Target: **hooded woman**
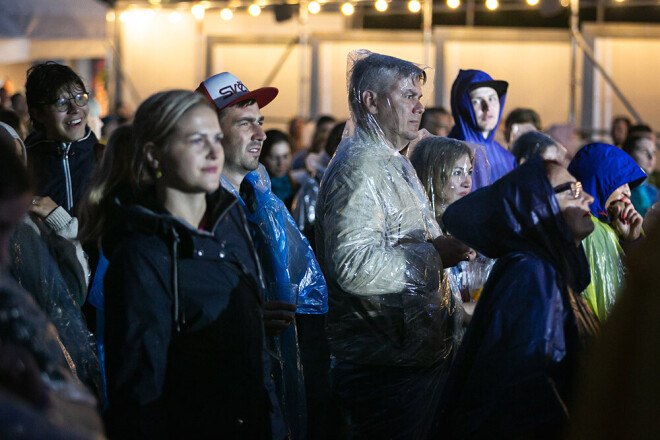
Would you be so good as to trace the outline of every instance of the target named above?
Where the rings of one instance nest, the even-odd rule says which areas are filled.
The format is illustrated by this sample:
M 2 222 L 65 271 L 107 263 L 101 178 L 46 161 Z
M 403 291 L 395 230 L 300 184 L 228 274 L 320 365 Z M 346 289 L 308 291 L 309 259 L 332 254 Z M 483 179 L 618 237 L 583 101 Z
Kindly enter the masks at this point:
M 104 196 L 110 208 L 102 243 L 104 253 L 110 261 L 105 279 L 104 300 L 108 402 L 107 425 L 109 437 L 121 438 L 271 438 L 270 401 L 265 384 L 262 352 L 264 338 L 261 309 L 263 283 L 260 269 L 244 217 L 235 197 L 218 186 L 224 158 L 217 115 L 203 95 L 176 89 L 153 95 L 138 107 L 133 126 L 133 172 L 135 184 L 129 182 L 129 191 L 111 191 Z
M 452 86 L 451 95 L 451 108 L 455 124 L 448 137 L 481 145 L 485 148 L 485 157 L 478 153 L 475 159 L 473 183 L 473 191 L 497 180 L 516 166 L 515 157 L 495 140 L 495 135 L 503 113 L 508 83 L 500 80 L 495 80 L 485 72 L 478 70 L 460 70 Z M 487 163 L 491 164 L 489 173 L 487 169 Z
M 581 242 L 594 228 L 589 216 L 589 205 L 593 198 L 582 190 L 579 182 L 559 165 L 535 157 L 490 186 L 467 196 L 448 207 L 443 217 L 445 225 L 450 233 L 486 256 L 498 259 L 485 286 L 452 368 L 442 397 L 436 438 L 557 438 L 567 420 L 567 408 L 572 399 L 573 389 L 572 377 L 580 363 L 588 337 L 596 332 L 596 320 L 580 294 L 589 282 L 589 267 Z
M 590 208 L 595 230 L 583 243 L 591 268 L 591 283 L 583 293 L 585 298 L 600 321 L 604 321 L 611 310 L 618 294 L 623 290 L 625 278 L 623 262 L 624 252 L 619 241 L 630 242 L 637 240 L 640 236 L 643 219 L 631 202 L 631 189 L 641 184 L 647 176 L 644 172 L 630 156 L 620 149 L 612 145 L 601 143 L 594 143 L 585 146 L 577 153 L 567 169 L 582 182 L 585 190 L 594 196 L 594 201 Z

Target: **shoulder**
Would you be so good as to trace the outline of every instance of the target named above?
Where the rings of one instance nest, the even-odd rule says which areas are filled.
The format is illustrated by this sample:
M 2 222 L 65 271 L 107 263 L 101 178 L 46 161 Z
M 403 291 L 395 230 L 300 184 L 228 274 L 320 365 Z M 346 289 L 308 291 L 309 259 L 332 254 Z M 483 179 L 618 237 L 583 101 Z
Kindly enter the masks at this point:
M 547 298 L 553 295 L 557 287 L 555 268 L 546 260 L 537 254 L 529 252 L 517 252 L 505 256 L 499 259 L 494 268 L 484 289 L 484 296 L 490 296 L 493 302 L 509 301 L 534 303 L 540 298 Z

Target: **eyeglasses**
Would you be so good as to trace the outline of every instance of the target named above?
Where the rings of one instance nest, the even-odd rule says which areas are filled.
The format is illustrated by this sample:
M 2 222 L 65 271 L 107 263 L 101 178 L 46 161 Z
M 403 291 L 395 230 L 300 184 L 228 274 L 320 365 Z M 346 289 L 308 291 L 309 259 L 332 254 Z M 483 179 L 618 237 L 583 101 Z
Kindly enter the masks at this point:
M 570 190 L 571 194 L 574 199 L 579 199 L 583 192 L 582 184 L 578 181 L 573 182 L 569 182 L 565 183 L 553 188 L 555 193 L 561 193 L 565 191 Z
M 62 112 L 67 112 L 70 108 L 70 102 L 73 101 L 78 108 L 83 107 L 88 104 L 89 97 L 87 93 L 79 93 L 71 98 L 67 98 L 61 97 L 53 103 L 57 111 Z

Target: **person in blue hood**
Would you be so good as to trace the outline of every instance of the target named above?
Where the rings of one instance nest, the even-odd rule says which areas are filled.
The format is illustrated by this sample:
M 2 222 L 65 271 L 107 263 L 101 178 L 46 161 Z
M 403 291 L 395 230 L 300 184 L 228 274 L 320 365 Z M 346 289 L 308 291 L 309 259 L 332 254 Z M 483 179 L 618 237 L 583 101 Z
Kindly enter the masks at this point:
M 475 166 L 473 178 L 473 191 L 497 180 L 516 166 L 515 156 L 494 140 L 496 131 L 501 119 L 505 103 L 508 83 L 500 80 L 495 80 L 485 72 L 478 70 L 460 70 L 452 86 L 451 95 L 451 108 L 455 124 L 448 137 L 481 145 L 485 148 L 486 158 L 482 157 L 480 152 L 475 159 Z M 490 172 L 487 170 L 490 163 Z
M 587 343 L 596 332 L 598 323 L 580 293 L 589 283 L 589 267 L 581 242 L 594 228 L 589 216 L 589 204 L 594 200 L 569 173 L 555 162 L 544 162 L 537 156 L 490 186 L 472 193 L 449 206 L 443 216 L 444 225 L 452 235 L 486 256 L 498 259 L 484 288 L 444 388 L 436 424 L 435 438 L 470 439 L 483 438 L 536 439 L 557 438 L 567 421 L 574 388 L 573 377 L 580 367 Z
M 585 146 L 575 155 L 568 168 L 570 172 L 583 182 L 584 189 L 594 196 L 595 200 L 590 208 L 595 230 L 583 243 L 590 263 L 592 281 L 583 294 L 599 320 L 603 321 L 611 310 L 618 294 L 623 290 L 625 278 L 623 262 L 624 252 L 619 241 L 634 242 L 640 237 L 643 218 L 635 209 L 631 201 L 631 189 L 636 187 L 644 181 L 646 175 L 640 167 L 627 153 L 612 145 L 601 143 L 593 143 Z

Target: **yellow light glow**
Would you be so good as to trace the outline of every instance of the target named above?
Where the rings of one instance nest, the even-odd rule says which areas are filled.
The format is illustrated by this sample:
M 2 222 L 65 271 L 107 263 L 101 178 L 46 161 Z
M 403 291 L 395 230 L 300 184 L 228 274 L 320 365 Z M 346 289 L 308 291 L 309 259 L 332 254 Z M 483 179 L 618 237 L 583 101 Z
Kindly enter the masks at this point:
M 132 14 L 128 11 L 124 11 L 120 14 L 119 18 L 121 22 L 125 23 L 129 23 L 132 19 L 133 18 Z
M 375 9 L 380 12 L 383 12 L 387 10 L 388 6 L 388 4 L 386 0 L 377 0 L 374 5 Z
M 616 0 L 616 2 L 621 3 L 625 0 Z
M 149 3 L 153 5 L 157 5 L 161 4 L 161 1 L 163 0 L 148 0 L 148 4 Z
M 206 9 L 210 8 L 211 6 L 211 2 L 209 1 L 202 1 L 201 0 L 200 5 Z
M 570 3 L 570 0 L 560 0 L 560 5 L 563 7 L 568 7 Z
M 220 13 L 221 18 L 227 21 L 232 19 L 233 17 L 233 13 L 231 9 L 225 8 L 226 9 L 222 9 Z
M 261 7 L 263 7 L 267 6 L 268 2 L 267 0 L 256 0 L 256 4 Z
M 411 0 L 408 4 L 408 8 L 411 12 L 416 13 L 418 13 L 421 9 L 421 5 L 419 1 L 417 0 Z
M 447 0 L 447 4 L 449 8 L 454 9 L 458 8 L 460 5 L 460 0 Z
M 486 8 L 490 10 L 494 10 L 498 8 L 499 5 L 498 0 L 486 0 Z
M 181 14 L 175 10 L 168 15 L 168 21 L 171 23 L 175 24 L 181 22 L 182 18 Z
M 259 15 L 261 12 L 261 8 L 256 4 L 252 4 L 248 9 L 248 13 L 251 15 L 255 17 Z
M 533 6 L 537 5 L 539 2 L 539 0 L 526 0 L 528 5 Z
M 110 22 L 114 22 L 116 18 L 116 15 L 114 11 L 108 11 L 106 14 L 106 21 Z
M 319 13 L 321 9 L 321 5 L 317 1 L 313 1 L 308 4 L 308 11 L 312 14 L 317 14 Z
M 198 20 L 202 20 L 204 17 L 205 13 L 205 9 L 203 5 L 199 4 L 196 4 L 192 6 L 191 10 L 191 14 Z
M 328 0 L 318 0 L 318 3 L 323 4 L 327 3 Z
M 352 4 L 348 3 L 344 3 L 341 7 L 341 10 L 344 15 L 349 16 L 353 14 L 354 12 L 354 8 Z

